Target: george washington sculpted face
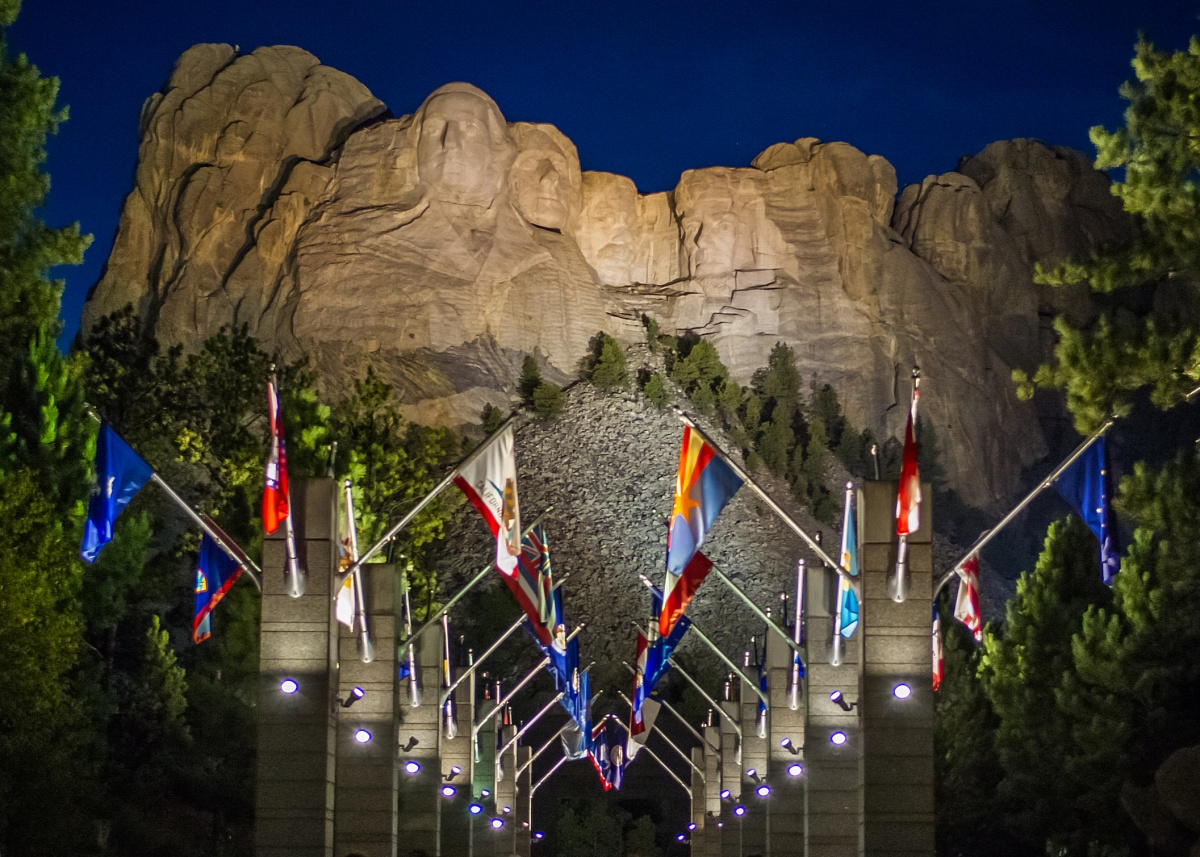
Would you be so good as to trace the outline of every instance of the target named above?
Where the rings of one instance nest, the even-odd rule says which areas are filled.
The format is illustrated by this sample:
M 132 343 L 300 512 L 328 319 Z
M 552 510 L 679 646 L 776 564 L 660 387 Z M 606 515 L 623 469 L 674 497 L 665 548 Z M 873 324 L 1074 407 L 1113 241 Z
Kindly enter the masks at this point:
M 505 122 L 494 102 L 480 91 L 466 84 L 450 84 L 435 91 L 421 107 L 418 127 L 417 158 L 418 176 L 429 188 L 434 198 L 453 203 L 486 207 L 491 205 L 503 186 L 516 151 Z

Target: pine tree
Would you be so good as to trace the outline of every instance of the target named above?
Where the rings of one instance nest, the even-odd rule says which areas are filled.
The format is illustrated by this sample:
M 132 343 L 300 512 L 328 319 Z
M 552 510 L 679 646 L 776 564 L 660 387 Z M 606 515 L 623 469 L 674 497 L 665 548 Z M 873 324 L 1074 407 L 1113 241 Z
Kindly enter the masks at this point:
M 532 403 L 535 411 L 542 420 L 553 420 L 562 414 L 565 408 L 565 397 L 562 388 L 555 384 L 548 382 L 541 382 L 534 391 L 532 398 Z
M 585 371 L 587 377 L 594 385 L 602 389 L 610 389 L 627 386 L 629 380 L 624 352 L 616 341 L 606 334 L 600 333 L 594 338 L 590 361 Z
M 523 401 L 528 405 L 532 405 L 534 393 L 542 381 L 539 367 L 535 358 L 527 355 L 524 359 L 517 389 Z
M 667 397 L 666 381 L 659 372 L 654 372 L 649 375 L 643 388 L 643 392 L 650 402 L 661 407 L 665 404 Z

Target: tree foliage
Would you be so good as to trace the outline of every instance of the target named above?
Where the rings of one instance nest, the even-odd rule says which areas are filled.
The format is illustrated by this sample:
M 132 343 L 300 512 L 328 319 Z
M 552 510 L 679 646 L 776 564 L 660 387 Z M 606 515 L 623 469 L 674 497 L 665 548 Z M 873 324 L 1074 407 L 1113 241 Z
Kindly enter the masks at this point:
M 1071 260 L 1052 270 L 1038 271 L 1041 281 L 1054 284 L 1088 283 L 1095 291 L 1114 294 L 1109 308 L 1090 329 L 1078 329 L 1059 319 L 1056 324 L 1059 340 L 1052 363 L 1039 369 L 1032 381 L 1021 372 L 1013 373 L 1023 395 L 1030 396 L 1037 385 L 1064 389 L 1079 432 L 1088 434 L 1110 415 L 1127 415 L 1136 392 L 1148 389 L 1156 406 L 1170 408 L 1200 383 L 1200 210 L 1200 151 L 1194 142 L 1200 135 L 1200 115 L 1195 96 L 1200 90 L 1200 42 L 1194 37 L 1186 51 L 1164 53 L 1142 38 L 1135 46 L 1134 79 L 1121 86 L 1121 95 L 1128 101 L 1124 127 L 1111 132 L 1097 125 L 1090 133 L 1098 151 L 1097 168 L 1123 170 L 1123 178 L 1111 187 L 1133 219 L 1133 239 L 1121 245 L 1100 247 L 1088 258 Z M 1149 287 L 1154 294 L 1148 310 L 1139 308 L 1137 299 Z

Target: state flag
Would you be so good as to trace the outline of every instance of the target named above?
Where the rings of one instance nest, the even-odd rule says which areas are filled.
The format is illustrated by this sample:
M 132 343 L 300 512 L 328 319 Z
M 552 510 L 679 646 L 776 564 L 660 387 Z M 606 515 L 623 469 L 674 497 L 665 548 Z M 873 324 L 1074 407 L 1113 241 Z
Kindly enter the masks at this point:
M 81 557 L 89 563 L 94 562 L 100 551 L 112 538 L 116 519 L 136 494 L 153 475 L 153 471 L 116 433 L 107 423 L 102 423 L 96 440 L 95 472 L 96 482 L 89 504 L 81 547 Z
M 896 511 L 898 536 L 906 536 L 916 532 L 920 526 L 921 487 L 918 466 L 918 445 L 916 439 L 916 430 L 919 396 L 919 386 L 914 386 L 906 428 L 898 490 Z
M 521 528 L 517 489 L 513 431 L 510 424 L 501 432 L 465 467 L 457 474 L 454 481 L 484 518 L 496 540 L 496 567 L 504 575 L 510 577 L 516 574 L 521 548 Z
M 937 692 L 944 677 L 944 651 L 941 633 L 940 617 L 937 605 L 935 602 L 932 609 L 932 633 L 931 637 L 932 655 L 932 689 Z
M 1103 434 L 1077 458 L 1056 480 L 1056 487 L 1100 541 L 1100 561 L 1104 584 L 1111 586 L 1120 568 L 1120 559 L 1116 541 L 1117 525 L 1109 503 L 1111 491 L 1106 439 Z
M 859 621 L 859 601 L 855 583 L 839 573 L 838 578 L 837 607 L 837 630 L 843 638 L 850 639 L 856 631 Z M 840 561 L 844 570 L 852 577 L 857 578 L 859 573 L 858 548 L 852 490 L 846 490 Z
M 196 573 L 194 603 L 193 640 L 197 644 L 211 637 L 211 613 L 240 576 L 243 567 L 239 560 L 230 556 L 206 532 L 202 538 Z
M 983 641 L 983 625 L 979 602 L 979 556 L 973 553 L 958 571 L 960 579 L 954 612 L 954 617 L 972 631 L 976 642 Z
M 279 396 L 274 377 L 268 383 L 269 448 L 264 473 L 264 491 L 262 503 L 262 517 L 265 534 L 274 534 L 289 514 L 289 486 L 283 425 Z

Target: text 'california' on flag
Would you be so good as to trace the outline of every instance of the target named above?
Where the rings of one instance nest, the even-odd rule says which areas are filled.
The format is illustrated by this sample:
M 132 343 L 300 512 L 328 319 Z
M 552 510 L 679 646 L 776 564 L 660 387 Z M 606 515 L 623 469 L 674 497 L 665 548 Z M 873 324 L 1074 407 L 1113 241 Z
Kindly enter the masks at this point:
M 743 482 L 691 426 L 685 426 L 668 538 L 667 569 L 662 612 L 660 618 L 660 634 L 667 637 L 711 565 L 706 562 L 696 565 L 693 561 L 718 514 L 741 486 Z
M 916 426 L 919 397 L 919 386 L 914 385 L 910 410 L 907 421 L 896 505 L 897 529 L 897 536 L 907 536 L 916 532 L 920 527 L 921 488 L 918 467 L 918 447 L 916 439 Z
M 268 383 L 269 449 L 265 467 L 262 512 L 264 532 L 272 535 L 289 515 L 289 489 L 283 424 L 279 396 L 274 377 Z
M 502 431 L 467 465 L 460 470 L 454 481 L 484 518 L 496 539 L 496 566 L 501 573 L 510 576 L 516 574 L 521 548 L 521 526 L 517 490 L 513 430 L 511 424 Z

